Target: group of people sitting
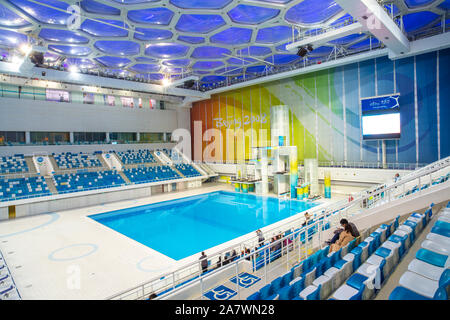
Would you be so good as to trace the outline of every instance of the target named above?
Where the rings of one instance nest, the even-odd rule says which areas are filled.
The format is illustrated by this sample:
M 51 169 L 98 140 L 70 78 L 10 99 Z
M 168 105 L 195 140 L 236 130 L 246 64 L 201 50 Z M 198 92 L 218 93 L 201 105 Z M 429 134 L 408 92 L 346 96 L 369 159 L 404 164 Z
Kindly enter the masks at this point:
M 350 222 L 346 219 L 341 219 L 340 222 L 341 227 L 334 231 L 334 235 L 332 239 L 326 242 L 327 245 L 330 245 L 330 252 L 336 252 L 340 249 L 344 247 L 354 239 L 360 236 L 359 232 L 355 224 Z

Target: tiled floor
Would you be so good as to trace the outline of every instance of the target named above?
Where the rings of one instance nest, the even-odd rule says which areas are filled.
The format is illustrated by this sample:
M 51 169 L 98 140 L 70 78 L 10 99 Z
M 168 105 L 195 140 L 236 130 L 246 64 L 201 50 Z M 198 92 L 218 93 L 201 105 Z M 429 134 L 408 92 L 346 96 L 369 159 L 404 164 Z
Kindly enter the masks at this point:
M 161 194 L 146 198 L 102 205 L 0 222 L 0 247 L 23 299 L 105 299 L 112 295 L 131 288 L 181 266 L 189 260 L 198 260 L 198 256 L 176 261 L 104 226 L 87 217 L 88 215 L 115 210 L 231 188 L 231 186 L 224 184 L 208 184 L 201 188 L 165 194 Z M 333 201 L 342 199 L 342 197 L 335 197 Z

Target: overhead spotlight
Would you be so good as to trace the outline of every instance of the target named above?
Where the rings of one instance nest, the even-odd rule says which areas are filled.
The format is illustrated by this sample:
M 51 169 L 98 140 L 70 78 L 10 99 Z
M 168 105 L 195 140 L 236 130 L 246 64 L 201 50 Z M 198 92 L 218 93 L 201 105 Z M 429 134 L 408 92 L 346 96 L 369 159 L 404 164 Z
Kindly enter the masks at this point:
M 37 66 L 40 66 L 44 64 L 44 53 L 35 51 L 31 53 L 30 57 L 30 61 Z
M 11 60 L 11 61 L 17 68 L 21 68 L 19 67 L 24 63 L 24 59 L 18 56 L 13 56 Z
M 302 58 L 306 56 L 308 52 L 306 48 L 302 47 L 300 47 L 297 53 L 298 56 L 302 57 Z
M 188 89 L 191 89 L 193 86 L 194 88 L 195 82 L 194 80 L 188 80 L 190 81 L 186 81 L 185 84 Z

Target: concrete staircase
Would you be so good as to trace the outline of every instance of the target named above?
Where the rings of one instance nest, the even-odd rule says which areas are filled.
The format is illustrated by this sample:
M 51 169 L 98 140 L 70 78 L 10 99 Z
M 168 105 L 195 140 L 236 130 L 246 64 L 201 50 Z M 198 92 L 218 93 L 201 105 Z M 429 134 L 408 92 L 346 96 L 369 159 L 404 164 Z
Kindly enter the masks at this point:
M 29 173 L 31 173 L 36 174 L 37 172 L 35 165 L 32 159 L 32 157 L 25 157 L 25 160 L 27 165 L 29 169 Z
M 118 173 L 124 180 L 127 184 L 131 184 L 131 182 L 128 178 L 124 173 L 125 172 L 118 172 Z
M 48 157 L 52 165 L 55 172 L 61 171 L 63 169 L 60 169 L 55 160 L 53 157 L 54 156 L 49 155 Z
M 52 194 L 58 194 L 58 192 L 55 186 L 51 177 L 45 177 L 45 180 L 49 189 Z
M 100 169 L 105 169 L 110 170 L 110 168 L 102 156 L 102 154 L 98 154 L 96 155 L 99 160 L 101 163 L 103 167 L 103 168 Z

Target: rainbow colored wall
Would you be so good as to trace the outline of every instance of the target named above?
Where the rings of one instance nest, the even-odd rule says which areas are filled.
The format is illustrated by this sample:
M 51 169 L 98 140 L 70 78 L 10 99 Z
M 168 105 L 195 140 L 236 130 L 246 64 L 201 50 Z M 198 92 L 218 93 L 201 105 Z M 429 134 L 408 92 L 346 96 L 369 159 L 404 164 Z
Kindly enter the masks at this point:
M 360 98 L 396 93 L 400 93 L 401 122 L 401 139 L 387 141 L 387 163 L 428 163 L 450 155 L 450 83 L 450 49 L 418 56 L 392 61 L 385 57 L 370 60 L 259 85 L 244 88 L 215 95 L 209 100 L 194 103 L 191 113 L 191 128 L 194 128 L 194 121 L 202 121 L 202 132 L 212 128 L 220 129 L 225 139 L 220 145 L 221 153 L 214 154 L 216 161 L 229 161 L 242 160 L 251 158 L 251 146 L 266 146 L 270 140 L 270 106 L 275 105 L 288 105 L 290 109 L 290 142 L 298 147 L 298 161 L 308 158 L 317 158 L 321 161 L 329 161 L 382 162 L 381 141 L 362 141 L 361 124 Z M 225 152 L 225 147 L 231 139 L 240 140 L 234 147 L 234 152 Z M 203 151 L 208 143 L 193 135 L 193 143 L 201 143 Z M 226 127 L 231 129 L 237 138 L 225 136 Z M 268 129 L 266 138 L 259 129 Z M 202 156 L 194 155 L 194 160 L 202 160 Z

